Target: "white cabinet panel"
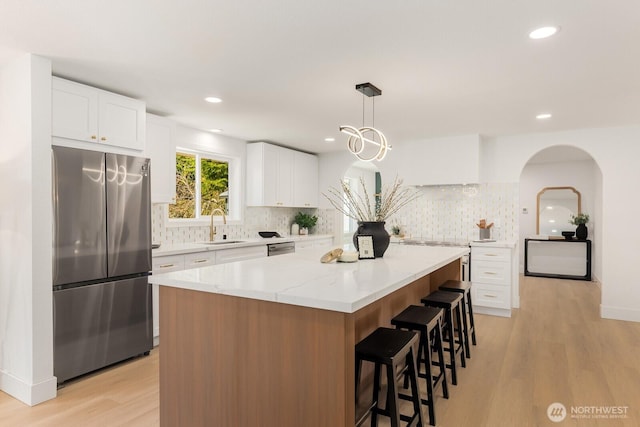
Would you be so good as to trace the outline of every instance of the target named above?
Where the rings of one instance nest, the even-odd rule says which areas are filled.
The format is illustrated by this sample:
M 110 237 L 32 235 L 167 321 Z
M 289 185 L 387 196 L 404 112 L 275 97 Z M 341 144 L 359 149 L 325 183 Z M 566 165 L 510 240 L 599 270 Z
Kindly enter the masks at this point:
M 317 207 L 318 201 L 318 164 L 316 156 L 265 143 L 253 143 L 247 145 L 247 206 L 303 207 Z
M 152 261 L 152 269 L 153 273 L 157 274 L 180 270 L 184 269 L 184 255 L 171 255 L 173 256 L 154 257 Z
M 267 257 L 267 245 L 259 245 L 261 246 L 256 246 L 237 248 L 223 249 L 217 251 L 216 264 L 221 264 L 239 261 L 256 258 Z
M 152 312 L 153 320 L 153 337 L 159 337 L 159 285 L 153 284 L 152 287 Z
M 107 92 L 100 91 L 98 99 L 99 103 L 98 116 L 99 142 L 105 144 L 139 150 L 144 150 L 145 134 L 145 105 L 140 101 Z
M 276 191 L 277 189 L 276 206 L 293 206 L 293 184 L 294 178 L 293 174 L 294 158 L 294 152 L 291 150 L 280 148 L 278 151 L 277 172 Z
M 509 286 L 510 282 L 511 268 L 511 264 L 508 262 L 501 262 L 479 261 L 472 258 L 472 271 L 471 276 L 474 281 L 497 285 Z
M 184 255 L 184 268 L 187 269 L 203 267 L 209 265 L 214 265 L 216 262 L 216 251 L 205 251 L 203 252 L 192 253 Z
M 258 187 L 254 189 L 263 193 L 262 200 L 256 200 L 256 204 L 270 206 L 275 206 L 282 203 L 278 198 L 280 182 L 280 176 L 278 172 L 279 153 L 280 149 L 274 146 L 270 146 L 265 144 L 262 151 L 261 156 L 262 161 L 258 169 L 249 169 L 248 174 L 258 173 L 262 169 L 262 176 L 258 183 Z M 252 149 L 251 154 L 255 153 Z
M 514 253 L 512 249 L 503 247 L 477 246 L 471 246 L 471 266 L 472 296 L 475 310 L 479 313 L 500 315 L 509 317 L 511 313 L 512 297 L 512 287 L 517 284 L 517 275 L 513 275 L 515 270 Z
M 503 248 L 479 247 L 473 247 L 473 261 L 477 261 L 510 262 L 511 258 L 511 250 Z
M 175 123 L 170 120 L 149 114 L 147 114 L 146 121 L 146 151 L 145 155 L 151 159 L 151 199 L 152 203 L 175 203 L 176 191 L 176 174 Z
M 510 299 L 509 297 L 510 293 L 508 287 L 474 283 L 472 288 L 474 291 L 473 297 L 474 309 L 478 306 L 491 307 L 495 308 L 510 309 Z
M 327 238 L 308 240 L 300 240 L 295 242 L 296 249 L 301 249 L 313 247 L 313 248 L 329 246 L 333 245 L 333 238 Z
M 294 159 L 293 186 L 293 205 L 297 207 L 318 207 L 318 160 L 316 156 L 300 152 L 294 152 Z
M 52 135 L 72 139 L 91 142 L 97 142 L 98 138 L 98 92 L 92 88 L 72 82 L 54 77 L 52 80 Z
M 136 150 L 143 150 L 145 139 L 145 106 L 144 102 L 59 78 L 52 77 L 52 136 L 86 142 L 108 145 Z

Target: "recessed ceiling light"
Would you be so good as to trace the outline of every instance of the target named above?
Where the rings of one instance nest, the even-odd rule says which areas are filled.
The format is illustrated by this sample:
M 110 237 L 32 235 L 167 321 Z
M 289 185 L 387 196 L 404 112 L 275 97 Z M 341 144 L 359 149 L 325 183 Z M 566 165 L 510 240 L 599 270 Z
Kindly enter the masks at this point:
M 323 140 L 326 142 L 334 142 L 335 140 L 336 139 L 332 137 L 328 137 Z
M 536 117 L 536 119 L 542 120 L 551 118 L 553 116 L 549 113 L 541 113 L 543 114 L 538 114 Z
M 549 37 L 555 34 L 559 31 L 559 27 L 549 26 L 547 27 L 542 27 L 535 30 L 529 33 L 529 37 L 532 39 L 541 39 Z
M 223 131 L 222 129 L 214 128 L 213 129 L 209 129 L 209 131 L 215 133 L 219 133 Z
M 206 101 L 210 103 L 219 103 L 223 101 L 219 98 L 215 97 L 206 97 L 205 100 Z

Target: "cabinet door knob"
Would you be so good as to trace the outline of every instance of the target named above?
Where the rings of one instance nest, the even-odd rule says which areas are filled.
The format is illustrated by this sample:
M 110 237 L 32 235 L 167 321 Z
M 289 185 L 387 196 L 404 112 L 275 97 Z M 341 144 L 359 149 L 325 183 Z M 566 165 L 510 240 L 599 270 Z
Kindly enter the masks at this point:
M 101 141 L 105 141 L 108 139 L 105 137 L 101 137 L 101 139 L 100 137 Z
M 98 139 L 97 138 L 97 136 L 95 135 L 91 135 L 91 137 L 90 138 L 94 140 Z

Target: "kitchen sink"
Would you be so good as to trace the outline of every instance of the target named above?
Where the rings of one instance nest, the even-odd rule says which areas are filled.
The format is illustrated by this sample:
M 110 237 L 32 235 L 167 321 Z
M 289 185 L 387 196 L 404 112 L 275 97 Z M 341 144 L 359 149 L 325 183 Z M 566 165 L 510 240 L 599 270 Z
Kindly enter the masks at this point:
M 232 244 L 243 243 L 246 241 L 238 240 L 223 240 L 219 241 L 215 241 L 201 242 L 202 244 L 211 245 L 217 245 Z

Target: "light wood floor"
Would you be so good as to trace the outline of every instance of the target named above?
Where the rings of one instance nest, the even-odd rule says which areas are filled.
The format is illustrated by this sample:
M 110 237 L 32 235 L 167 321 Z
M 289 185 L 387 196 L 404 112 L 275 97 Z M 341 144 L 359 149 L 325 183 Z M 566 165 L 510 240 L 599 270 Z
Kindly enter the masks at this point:
M 599 319 L 600 290 L 594 283 L 521 277 L 521 308 L 510 318 L 476 315 L 478 345 L 474 347 L 466 369 L 459 369 L 459 386 L 450 386 L 450 399 L 437 398 L 436 405 L 437 426 L 523 426 L 565 425 L 594 426 L 640 426 L 640 323 Z M 158 399 L 158 348 L 150 356 L 138 359 L 69 384 L 59 391 L 58 398 L 30 408 L 0 391 L 0 426 L 157 426 L 159 422 Z M 562 402 L 566 408 L 592 406 L 628 406 L 626 419 L 566 419 L 561 423 L 551 423 L 546 414 L 548 404 Z

